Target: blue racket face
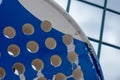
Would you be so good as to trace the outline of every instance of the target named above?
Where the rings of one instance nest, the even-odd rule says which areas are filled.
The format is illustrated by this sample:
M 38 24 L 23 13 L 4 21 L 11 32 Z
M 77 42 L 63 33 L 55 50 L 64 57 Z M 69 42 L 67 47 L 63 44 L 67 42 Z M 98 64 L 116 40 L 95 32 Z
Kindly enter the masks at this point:
M 98 79 L 103 80 L 103 79 L 100 67 L 93 53 L 86 43 L 82 41 L 75 39 L 72 35 L 68 34 L 64 34 L 64 32 L 60 32 L 59 30 L 53 28 L 52 22 L 46 19 L 47 20 L 41 20 L 37 18 L 29 12 L 16 0 L 11 1 L 9 0 L 3 0 L 2 4 L 0 6 L 0 79 L 7 80 L 100 80 Z

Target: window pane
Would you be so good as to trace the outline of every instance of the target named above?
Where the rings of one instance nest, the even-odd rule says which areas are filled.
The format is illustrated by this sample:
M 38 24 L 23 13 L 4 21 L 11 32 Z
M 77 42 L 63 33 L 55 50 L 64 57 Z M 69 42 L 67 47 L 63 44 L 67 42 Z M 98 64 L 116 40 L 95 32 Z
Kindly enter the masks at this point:
M 88 2 L 94 3 L 99 5 L 104 6 L 104 0 L 84 0 L 86 1 L 90 1 Z
M 120 30 L 120 15 L 114 14 L 110 12 L 107 12 L 106 14 L 105 27 L 103 39 L 103 41 L 116 45 L 120 46 L 120 36 L 119 38 Z
M 58 4 L 66 10 L 68 0 L 55 0 Z
M 108 2 L 107 7 L 116 11 L 119 11 L 120 13 L 120 0 L 108 0 Z
M 94 38 L 99 39 L 99 36 L 101 24 L 102 12 L 104 12 L 100 9 L 86 4 L 79 1 L 72 0 L 71 9 L 70 8 L 70 13 L 72 16 L 77 22 L 81 27 L 87 36 Z
M 103 44 L 102 49 L 101 53 L 102 51 L 100 61 L 103 71 L 105 79 L 106 80 L 120 80 L 120 50 L 119 50 L 106 46 L 105 47 Z

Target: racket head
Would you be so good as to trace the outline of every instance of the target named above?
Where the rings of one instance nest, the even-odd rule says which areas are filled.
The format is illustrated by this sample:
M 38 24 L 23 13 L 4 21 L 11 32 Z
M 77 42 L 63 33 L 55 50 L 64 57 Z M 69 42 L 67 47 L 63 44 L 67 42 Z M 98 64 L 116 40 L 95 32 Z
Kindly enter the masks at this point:
M 15 64 L 19 62 L 23 64 L 25 66 L 25 70 L 24 74 L 26 78 L 26 80 L 30 80 L 36 77 L 37 71 L 39 70 L 34 70 L 31 63 L 35 59 L 40 59 L 44 63 L 44 67 L 42 68 L 41 72 L 45 77 L 47 79 L 52 79 L 55 74 L 56 76 L 58 72 L 59 73 L 66 75 L 64 76 L 68 76 L 72 75 L 73 70 L 76 69 L 77 66 L 81 67 L 81 71 L 83 72 L 83 76 L 85 80 L 90 80 L 88 79 L 96 80 L 100 78 L 102 80 L 104 79 L 102 73 L 99 63 L 97 59 L 93 48 L 89 41 L 86 37 L 83 32 L 73 19 L 70 16 L 70 15 L 65 12 L 58 4 L 51 0 L 38 0 L 34 1 L 30 0 L 13 0 L 12 2 L 8 0 L 3 0 L 3 1 L 0 6 L 0 18 L 1 16 L 0 25 L 0 45 L 1 43 L 0 50 L 0 67 L 2 67 L 5 71 L 6 75 L 5 75 L 4 79 L 8 80 L 12 79 L 13 80 L 19 80 L 19 77 L 13 73 L 12 68 Z M 69 52 L 72 52 L 70 51 L 74 51 L 78 56 L 76 61 L 70 60 L 69 61 L 67 57 Z M 14 48 L 13 52 L 12 57 L 9 53 L 9 46 L 14 44 L 19 48 Z M 57 58 L 54 59 L 58 60 L 58 64 L 56 67 L 56 63 L 52 64 L 51 58 L 55 55 L 59 56 L 59 59 Z M 5 30 L 8 26 L 12 26 L 12 30 L 7 30 L 9 31 L 7 32 L 12 31 L 10 36 L 10 33 L 5 34 Z M 68 38 L 64 40 L 64 38 L 67 34 L 72 36 L 68 36 Z M 74 80 L 74 77 L 71 77 L 67 80 Z M 26 26 L 25 28 L 26 23 L 29 28 L 25 30 Z M 15 52 L 19 53 L 18 55 L 14 54 Z M 48 26 L 47 28 L 44 26 Z M 8 37 L 5 36 L 7 35 Z

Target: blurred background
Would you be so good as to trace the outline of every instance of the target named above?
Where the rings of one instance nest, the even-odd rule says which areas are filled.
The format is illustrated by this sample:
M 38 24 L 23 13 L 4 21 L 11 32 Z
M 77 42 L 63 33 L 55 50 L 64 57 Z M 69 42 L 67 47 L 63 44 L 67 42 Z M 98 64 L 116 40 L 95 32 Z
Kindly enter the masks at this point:
M 106 80 L 120 80 L 120 35 L 120 0 L 55 0 L 58 4 L 62 6 L 74 19 L 79 25 L 89 39 L 93 46 L 96 52 L 96 53 L 101 65 L 105 79 Z

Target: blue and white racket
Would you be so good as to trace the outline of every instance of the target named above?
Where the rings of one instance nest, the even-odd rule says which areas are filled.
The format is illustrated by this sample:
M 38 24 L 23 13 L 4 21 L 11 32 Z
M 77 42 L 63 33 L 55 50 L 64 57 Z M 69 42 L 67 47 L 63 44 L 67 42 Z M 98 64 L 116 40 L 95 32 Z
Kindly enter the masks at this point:
M 52 0 L 0 0 L 0 80 L 104 80 L 100 66 L 95 54 L 95 53 L 91 45 L 86 37 L 80 28 L 72 18 L 57 4 Z

